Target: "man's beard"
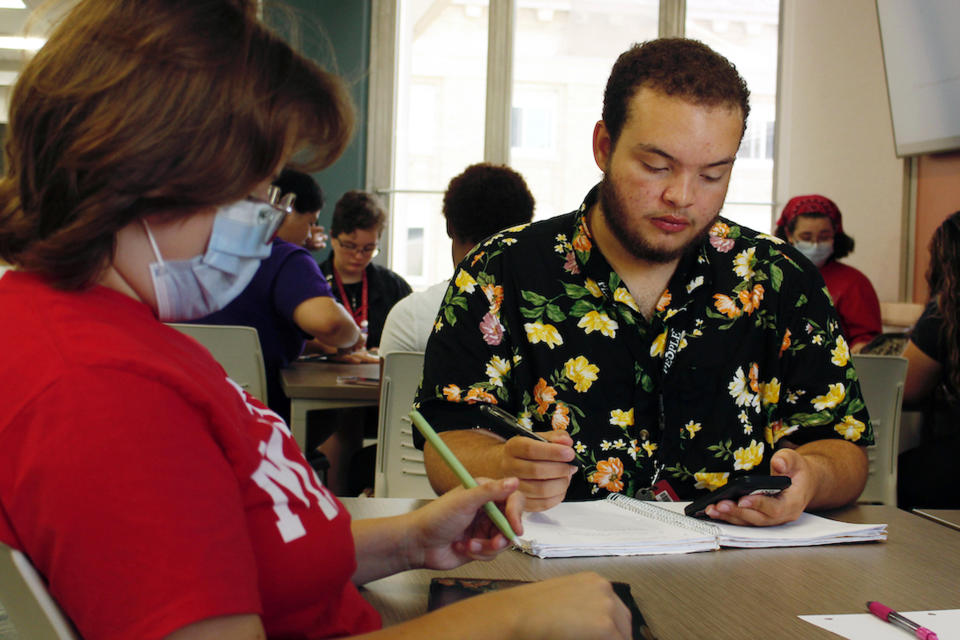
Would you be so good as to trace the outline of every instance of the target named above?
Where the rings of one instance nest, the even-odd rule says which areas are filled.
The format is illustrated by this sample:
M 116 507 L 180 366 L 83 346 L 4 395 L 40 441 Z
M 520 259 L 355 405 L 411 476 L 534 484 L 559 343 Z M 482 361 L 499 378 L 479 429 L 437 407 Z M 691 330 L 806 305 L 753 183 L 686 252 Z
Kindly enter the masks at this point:
M 620 193 L 610 177 L 609 167 L 603 177 L 600 188 L 600 198 L 601 210 L 606 223 L 622 246 L 633 256 L 644 261 L 663 264 L 673 262 L 702 243 L 707 238 L 710 230 L 719 217 L 719 210 L 711 220 L 699 233 L 682 246 L 671 249 L 663 249 L 652 246 L 650 242 L 630 224 L 629 216 Z

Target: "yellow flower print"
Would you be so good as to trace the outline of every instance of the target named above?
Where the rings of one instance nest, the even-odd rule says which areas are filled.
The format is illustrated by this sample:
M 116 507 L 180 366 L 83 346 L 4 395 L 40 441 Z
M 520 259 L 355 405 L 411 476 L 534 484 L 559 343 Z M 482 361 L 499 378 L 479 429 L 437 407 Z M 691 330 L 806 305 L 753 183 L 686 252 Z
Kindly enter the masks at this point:
M 757 466 L 762 461 L 764 448 L 764 444 L 755 440 L 751 440 L 750 446 L 745 448 L 742 447 L 733 452 L 736 461 L 734 465 L 734 470 L 749 470 Z
M 847 344 L 842 336 L 837 336 L 835 344 L 835 348 L 831 350 L 831 362 L 838 367 L 843 367 L 847 365 L 850 355 L 849 349 Z
M 624 287 L 618 287 L 615 291 L 613 295 L 614 300 L 623 304 L 629 307 L 635 312 L 639 313 L 639 308 L 629 291 Z
M 866 426 L 865 424 L 852 416 L 849 415 L 844 417 L 843 421 L 834 427 L 835 431 L 841 435 L 847 440 L 854 442 L 859 440 Z
M 437 333 L 441 331 L 443 327 L 442 316 L 438 316 L 433 326 L 433 333 Z
M 443 393 L 447 401 L 459 402 L 461 398 L 461 389 L 457 385 L 451 384 L 443 388 Z
M 609 423 L 623 428 L 631 426 L 634 424 L 634 411 L 632 408 L 627 411 L 617 409 L 611 410 Z
M 623 483 L 621 479 L 623 472 L 623 462 L 614 456 L 605 461 L 599 461 L 595 471 L 591 472 L 588 477 L 588 481 L 612 492 L 620 492 L 623 488 Z
M 686 424 L 683 428 L 687 430 L 690 438 L 692 438 L 700 431 L 702 427 L 701 423 L 696 423 L 691 420 Z
M 664 352 L 667 333 L 666 330 L 655 338 L 650 348 L 650 353 L 651 357 L 658 357 L 663 356 Z
M 770 382 L 760 384 L 763 405 L 778 404 L 781 387 L 780 383 L 777 378 L 773 378 Z
M 531 414 L 527 410 L 518 414 L 517 419 L 518 423 L 525 427 L 529 429 L 533 429 L 533 423 Z
M 455 284 L 458 288 L 460 293 L 464 293 L 464 292 L 472 294 L 477 283 L 475 279 L 467 272 L 461 269 L 458 274 L 455 280 Z
M 781 419 L 770 424 L 764 428 L 764 437 L 767 443 L 771 446 L 775 445 L 780 439 L 792 433 L 798 429 L 798 425 L 786 426 Z
M 509 237 L 504 239 L 503 238 L 502 243 L 509 246 L 517 243 L 517 239 L 515 238 Z
M 529 223 L 522 223 L 524 224 L 517 225 L 503 230 L 503 232 L 516 232 L 521 230 L 525 228 Z
M 823 336 L 821 334 L 817 334 L 813 336 L 812 341 L 814 344 L 818 345 L 822 344 L 823 340 Z
M 565 363 L 565 373 L 566 377 L 575 383 L 574 389 L 579 392 L 586 392 L 597 378 L 599 372 L 599 368 L 591 363 L 583 356 L 579 356 L 569 360 Z
M 498 356 L 493 356 L 486 366 L 486 374 L 489 378 L 490 383 L 496 386 L 503 387 L 502 377 L 510 371 L 511 367 L 510 362 L 501 358 Z
M 563 344 L 562 337 L 554 325 L 538 323 L 527 323 L 523 325 L 525 329 L 528 341 L 532 344 L 543 342 L 550 348 Z
M 712 491 L 727 484 L 729 476 L 729 472 L 698 472 L 693 475 L 696 480 L 695 488 L 700 489 L 708 489 Z
M 701 275 L 693 279 L 686 285 L 686 289 L 689 294 L 691 292 L 703 284 L 704 280 L 703 276 Z
M 656 443 L 648 442 L 650 441 L 645 441 L 641 445 L 649 457 L 652 457 L 654 453 L 658 446 Z
M 593 297 L 597 298 L 601 298 L 603 294 L 600 289 L 596 282 L 592 278 L 587 278 L 585 284 L 585 288 L 590 292 Z
M 659 299 L 656 305 L 656 310 L 661 312 L 665 310 L 670 304 L 672 300 L 672 295 L 667 288 L 662 294 Z
M 753 279 L 754 271 L 752 266 L 754 262 L 755 247 L 751 247 L 741 252 L 734 258 L 734 270 L 736 274 L 745 280 Z
M 832 408 L 838 405 L 845 398 L 845 389 L 843 383 L 834 383 L 829 385 L 829 389 L 827 394 L 814 397 L 812 400 L 814 408 L 818 411 L 825 409 Z
M 601 313 L 595 310 L 591 310 L 580 319 L 577 326 L 584 329 L 587 334 L 596 331 L 600 331 L 602 335 L 612 338 L 616 337 L 616 332 L 618 328 L 618 323 L 610 318 L 605 313 Z

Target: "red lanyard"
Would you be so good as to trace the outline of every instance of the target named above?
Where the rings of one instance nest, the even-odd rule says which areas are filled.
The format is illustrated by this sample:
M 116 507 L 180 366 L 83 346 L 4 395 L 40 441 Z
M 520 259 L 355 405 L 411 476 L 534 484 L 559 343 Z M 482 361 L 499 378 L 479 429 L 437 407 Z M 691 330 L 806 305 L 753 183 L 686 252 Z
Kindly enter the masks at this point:
M 366 270 L 362 271 L 361 298 L 361 306 L 359 310 L 353 309 L 339 275 L 335 267 L 332 267 L 335 281 L 337 286 L 342 303 L 346 309 L 354 319 L 358 326 L 363 327 L 367 327 L 368 313 L 368 284 Z

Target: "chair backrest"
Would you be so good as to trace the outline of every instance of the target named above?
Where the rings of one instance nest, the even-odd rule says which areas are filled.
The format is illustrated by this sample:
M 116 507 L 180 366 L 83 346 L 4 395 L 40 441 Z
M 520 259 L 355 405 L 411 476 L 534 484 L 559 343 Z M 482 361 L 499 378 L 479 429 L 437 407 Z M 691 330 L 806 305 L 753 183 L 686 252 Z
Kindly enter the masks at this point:
M 257 330 L 248 326 L 224 325 L 208 325 L 177 323 L 170 323 L 170 326 L 192 337 L 206 347 L 211 354 L 223 367 L 230 378 L 263 403 L 267 404 L 267 392 L 265 366 Z
M 868 447 L 869 473 L 866 486 L 858 501 L 896 505 L 897 469 L 897 459 L 899 448 L 901 405 L 908 360 L 899 356 L 854 354 L 852 358 L 854 366 L 857 371 L 864 400 L 870 415 L 876 441 L 875 445 Z
M 23 553 L 0 543 L 0 601 L 21 640 L 77 640 L 78 636 L 74 632 L 71 625 L 48 592 L 41 578 Z
M 420 352 L 392 352 L 384 356 L 379 405 L 377 459 L 375 479 L 375 497 L 429 498 L 437 496 L 428 482 L 423 460 L 423 453 L 414 447 L 411 422 L 402 420 L 409 414 L 422 374 L 424 353 Z

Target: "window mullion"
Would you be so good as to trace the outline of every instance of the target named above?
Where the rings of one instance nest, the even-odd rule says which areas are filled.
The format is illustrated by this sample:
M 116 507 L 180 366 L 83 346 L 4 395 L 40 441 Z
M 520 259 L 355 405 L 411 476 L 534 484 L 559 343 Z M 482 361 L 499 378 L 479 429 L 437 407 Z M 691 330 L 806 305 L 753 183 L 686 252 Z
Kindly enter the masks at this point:
M 490 0 L 489 7 L 487 69 L 484 151 L 484 160 L 496 164 L 508 164 L 510 159 L 510 126 L 512 91 L 514 36 L 515 0 Z
M 660 0 L 659 13 L 659 37 L 684 37 L 685 33 L 685 17 L 686 11 L 685 0 Z

